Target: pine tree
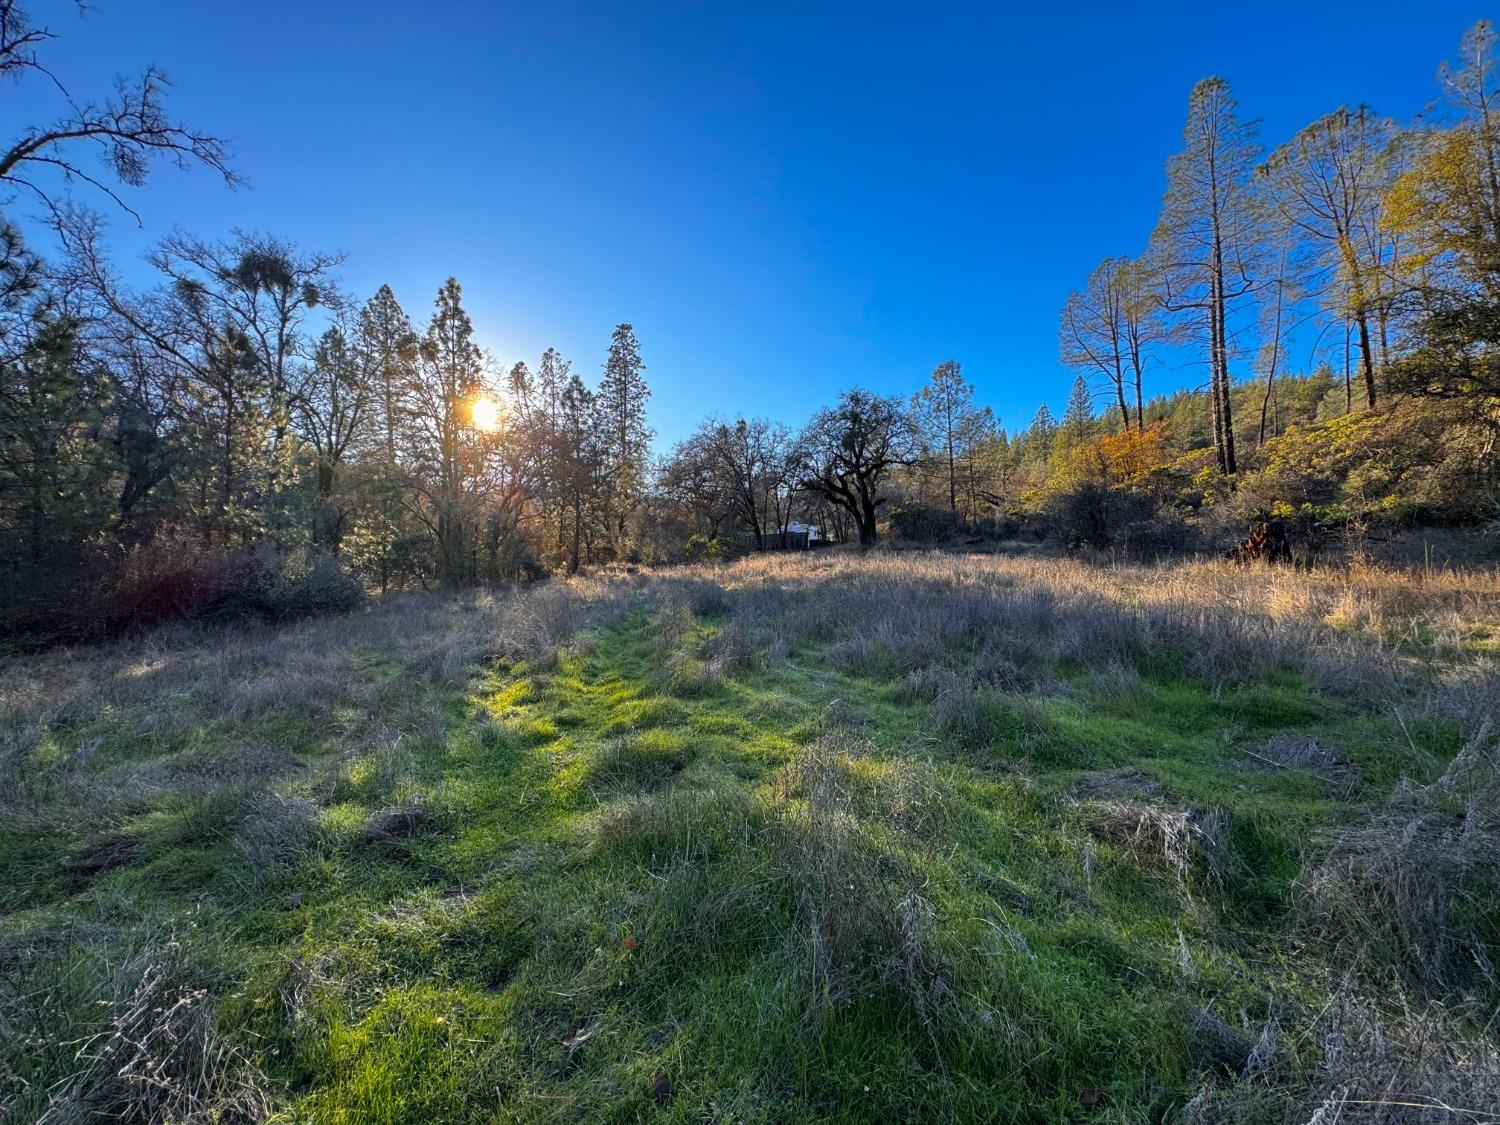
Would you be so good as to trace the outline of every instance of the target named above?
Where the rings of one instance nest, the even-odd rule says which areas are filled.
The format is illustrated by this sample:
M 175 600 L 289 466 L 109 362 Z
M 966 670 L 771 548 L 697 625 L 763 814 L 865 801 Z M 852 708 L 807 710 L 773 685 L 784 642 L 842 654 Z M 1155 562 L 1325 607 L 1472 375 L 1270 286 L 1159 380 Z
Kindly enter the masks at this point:
M 1044 401 L 1036 413 L 1024 437 L 1030 439 L 1049 439 L 1057 429 L 1057 423 L 1048 405 Z
M 373 389 L 365 377 L 367 373 L 341 326 L 336 325 L 327 330 L 319 340 L 297 404 L 296 416 L 301 423 L 301 432 L 313 447 L 316 461 L 316 487 L 319 498 L 325 501 L 332 495 L 339 466 L 353 447 L 366 421 Z
M 926 446 L 939 457 L 946 482 L 950 512 L 958 510 L 959 463 L 967 440 L 971 437 L 978 412 L 975 407 L 973 387 L 963 378 L 960 364 L 950 359 L 938 365 L 932 374 L 930 382 L 913 397 L 912 408 Z
M 45 570 L 79 551 L 89 533 L 103 527 L 110 514 L 101 503 L 101 471 L 109 462 L 109 446 L 91 441 L 105 412 L 99 395 L 76 361 L 77 324 L 39 311 L 38 320 L 7 340 L 18 352 L 0 364 L 0 512 L 12 518 L 15 534 L 0 545 L 0 561 L 25 569 L 26 581 L 45 580 Z
M 558 559 L 567 554 L 567 512 L 564 479 L 567 473 L 561 434 L 563 419 L 563 396 L 572 379 L 571 363 L 550 347 L 541 358 L 535 382 L 535 414 L 532 443 L 538 462 L 537 480 L 541 501 L 548 516 L 544 526 L 555 531 L 553 549 Z
M 244 333 L 231 324 L 218 326 L 205 325 L 200 357 L 196 362 L 198 383 L 194 416 L 195 432 L 188 445 L 200 455 L 195 466 L 187 475 L 193 480 L 200 533 L 204 546 L 251 545 L 266 531 L 265 509 L 259 501 L 273 490 L 276 463 L 272 457 L 273 418 L 266 404 L 270 401 L 268 383 L 253 346 Z
M 409 395 L 420 342 L 409 318 L 400 305 L 389 285 L 383 284 L 359 313 L 355 345 L 359 358 L 376 392 L 376 413 L 375 428 L 384 462 L 391 467 L 398 463 L 399 433 L 404 412 L 403 401 Z
M 423 341 L 409 422 L 417 442 L 412 449 L 413 483 L 423 501 L 417 512 L 433 537 L 440 580 L 451 587 L 473 582 L 475 574 L 470 541 L 474 531 L 474 499 L 483 465 L 482 445 L 472 426 L 470 412 L 477 395 L 483 392 L 483 355 L 473 341 L 473 325 L 462 304 L 462 289 L 452 277 L 441 288 Z
M 382 592 L 398 577 L 400 546 L 417 540 L 417 530 L 401 504 L 405 488 L 402 464 L 421 340 L 389 285 L 382 285 L 361 309 L 353 325 L 351 342 L 355 363 L 369 392 L 368 416 L 360 437 L 360 452 L 369 456 L 363 480 L 372 502 L 356 516 L 351 535 L 361 566 L 372 574 Z
M 653 432 L 646 423 L 646 404 L 651 394 L 641 373 L 645 369 L 633 327 L 628 323 L 618 325 L 614 331 L 596 401 L 606 482 L 604 498 L 606 523 L 613 550 L 620 552 L 626 540 L 629 515 L 639 504 L 645 492 L 647 463 Z
M 596 429 L 597 403 L 594 395 L 576 374 L 568 374 L 560 392 L 557 437 L 553 455 L 553 470 L 556 475 L 567 546 L 567 566 L 569 573 L 577 573 L 583 561 L 585 537 L 591 525 L 592 509 L 601 472 L 601 455 L 599 435 Z
M 1232 336 L 1228 324 L 1237 300 L 1253 291 L 1256 284 L 1254 265 L 1260 248 L 1257 214 L 1250 188 L 1250 177 L 1260 152 L 1254 123 L 1240 123 L 1227 81 L 1214 77 L 1199 82 L 1191 94 L 1183 150 L 1167 162 L 1168 185 L 1158 225 L 1152 237 L 1151 259 L 1163 309 L 1189 317 L 1208 350 L 1214 443 L 1220 471 L 1235 473 L 1236 463 L 1229 363 Z
M 1080 439 L 1086 437 L 1093 418 L 1093 410 L 1092 395 L 1083 376 L 1079 375 L 1075 379 L 1064 414 L 1063 426 L 1073 438 Z

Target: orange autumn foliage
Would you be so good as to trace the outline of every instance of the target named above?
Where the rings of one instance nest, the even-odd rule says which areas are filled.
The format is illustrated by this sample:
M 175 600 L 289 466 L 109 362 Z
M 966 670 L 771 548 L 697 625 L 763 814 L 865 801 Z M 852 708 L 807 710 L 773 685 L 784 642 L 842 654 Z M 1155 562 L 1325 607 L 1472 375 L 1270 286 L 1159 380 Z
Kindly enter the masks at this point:
M 1144 428 L 1096 436 L 1080 442 L 1069 451 L 1066 474 L 1073 484 L 1088 482 L 1109 487 L 1152 488 L 1173 461 L 1168 445 L 1169 432 L 1165 422 L 1155 422 Z

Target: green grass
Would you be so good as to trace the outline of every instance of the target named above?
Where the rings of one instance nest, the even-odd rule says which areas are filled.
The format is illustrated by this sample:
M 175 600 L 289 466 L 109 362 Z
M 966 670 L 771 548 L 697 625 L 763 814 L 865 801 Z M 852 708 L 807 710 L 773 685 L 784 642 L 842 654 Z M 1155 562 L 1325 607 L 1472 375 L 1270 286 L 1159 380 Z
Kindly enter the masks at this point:
M 549 659 L 480 662 L 467 689 L 409 689 L 404 704 L 425 720 L 352 757 L 339 747 L 413 671 L 399 656 L 354 646 L 354 699 L 329 716 L 207 717 L 148 739 L 123 735 L 142 721 L 110 710 L 56 722 L 32 753 L 40 760 L 97 738 L 95 770 L 154 761 L 205 769 L 249 740 L 281 748 L 289 762 L 269 783 L 141 790 L 112 811 L 119 861 L 79 862 L 108 843 L 91 823 L 0 828 L 4 891 L 0 957 L 58 1009 L 35 1022 L 36 1051 L 9 1049 L 11 1111 L 28 1120 L 75 1065 L 65 1045 L 99 1030 L 112 958 L 168 939 L 179 943 L 214 1003 L 214 1026 L 263 1071 L 286 1122 L 981 1120 L 1134 1122 L 1171 1116 L 1211 1077 L 1235 1077 L 1198 1039 L 1191 1017 L 1206 1003 L 1235 1025 L 1324 1000 L 1294 945 L 1294 883 L 1320 834 L 1459 746 L 1453 725 L 1425 720 L 1408 736 L 1376 705 L 1321 693 L 1291 669 L 1228 687 L 1192 676 L 1172 652 L 1157 652 L 1130 678 L 1059 664 L 1042 691 L 987 690 L 956 717 L 904 689 L 889 659 L 848 671 L 829 663 L 821 640 L 792 640 L 783 659 L 762 655 L 722 676 L 711 673 L 713 643 L 730 618 L 708 615 L 666 644 L 655 612 L 640 599 Z M 1180 871 L 1148 841 L 1111 829 L 1098 809 L 1129 802 L 1220 815 L 1228 826 L 1212 859 L 1194 852 Z M 1260 768 L 1244 750 L 1285 731 L 1336 743 L 1354 771 L 1347 786 L 1310 773 Z M 310 803 L 312 819 L 248 847 L 267 790 Z M 401 802 L 423 810 L 409 834 L 370 839 L 368 817 Z M 977 654 L 954 650 L 953 665 L 963 675 Z M 822 739 L 844 752 L 808 757 Z

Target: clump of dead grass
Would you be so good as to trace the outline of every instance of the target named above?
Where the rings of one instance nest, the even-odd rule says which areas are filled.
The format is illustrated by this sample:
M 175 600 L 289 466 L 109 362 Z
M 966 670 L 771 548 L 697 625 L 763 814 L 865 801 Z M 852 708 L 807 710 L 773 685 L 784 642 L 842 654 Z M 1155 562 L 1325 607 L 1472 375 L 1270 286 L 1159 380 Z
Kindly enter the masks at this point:
M 1353 791 L 1358 781 L 1358 775 L 1348 763 L 1341 759 L 1334 749 L 1317 738 L 1292 734 L 1272 735 L 1256 748 L 1244 750 L 1252 766 L 1260 770 L 1289 771 L 1315 777 L 1331 785 L 1331 791 L 1346 795 Z
M 1229 827 L 1228 814 L 1221 809 L 1180 809 L 1138 800 L 1117 798 L 1076 800 L 1072 813 L 1090 834 L 1143 861 L 1162 865 L 1170 872 L 1184 892 L 1188 892 L 1196 871 L 1214 882 L 1223 880 Z
M 744 617 L 733 617 L 704 636 L 698 607 L 705 606 L 703 612 L 722 614 L 733 604 L 732 595 L 716 584 L 693 580 L 672 582 L 664 579 L 657 581 L 656 606 L 652 619 L 653 644 L 661 682 L 667 689 L 687 696 L 709 690 L 752 664 L 765 652 L 785 654 L 784 641 Z
M 1000 714 L 1006 706 L 1005 702 L 990 689 L 974 687 L 957 680 L 951 687 L 938 693 L 929 705 L 925 720 L 926 728 L 937 738 L 963 749 L 980 749 L 991 743 L 1000 728 Z
M 1500 899 L 1500 778 L 1486 739 L 1474 739 L 1436 783 L 1425 787 L 1405 783 L 1367 822 L 1331 833 L 1324 856 L 1303 874 L 1304 934 L 1332 950 L 1335 959 L 1428 995 L 1474 992 L 1494 998 L 1500 995 L 1500 975 L 1494 966 L 1496 909 Z
M 963 682 L 954 670 L 943 664 L 922 666 L 909 672 L 900 682 L 897 689 L 900 697 L 905 701 L 931 703 L 943 695 L 961 690 L 964 686 Z
M 912 754 L 891 755 L 880 751 L 873 741 L 847 728 L 825 735 L 787 764 L 778 777 L 782 797 L 834 791 L 846 796 L 850 813 L 862 821 L 886 826 L 905 835 L 909 842 L 938 841 L 954 820 L 957 806 L 951 785 L 931 762 Z
M 415 836 L 429 827 L 435 818 L 435 812 L 430 801 L 419 795 L 414 795 L 399 803 L 380 809 L 370 814 L 360 827 L 359 838 L 361 842 L 368 845 Z
M 761 654 L 774 647 L 774 640 L 742 619 L 732 619 L 713 634 L 706 643 L 704 652 L 709 677 L 716 681 L 726 678 L 752 665 Z
M 813 1013 L 840 1007 L 863 989 L 894 984 L 922 1025 L 933 1035 L 937 1013 L 951 997 L 950 975 L 930 938 L 935 914 L 921 877 L 906 857 L 881 844 L 858 814 L 858 787 L 850 781 L 860 770 L 847 742 L 835 739 L 815 743 L 790 764 L 781 775 L 771 840 L 777 868 L 795 891 L 799 924 L 805 936 L 812 979 L 810 1002 Z
M 1449 1009 L 1432 1002 L 1411 1005 L 1401 994 L 1385 1004 L 1348 990 L 1338 993 L 1295 1039 L 1274 1031 L 1277 1021 L 1271 1020 L 1231 1080 L 1209 1078 L 1177 1116 L 1177 1125 L 1230 1125 L 1248 1121 L 1308 1125 L 1483 1125 L 1496 1119 L 1494 1107 L 1500 1106 L 1500 1053 L 1490 1038 L 1473 1030 L 1486 1024 L 1480 1012 Z
M 108 1002 L 107 1027 L 77 1046 L 75 1072 L 54 1092 L 38 1125 L 66 1125 L 90 1119 L 180 1125 L 250 1125 L 268 1120 L 275 1109 L 269 1083 L 246 1051 L 217 1031 L 209 994 L 192 983 L 180 945 L 171 942 L 144 950 L 120 965 L 115 974 L 116 993 Z
M 291 797 L 275 792 L 267 792 L 254 799 L 246 809 L 232 839 L 233 846 L 242 859 L 256 885 L 271 884 L 291 873 L 316 844 L 320 834 L 318 806 L 309 800 Z

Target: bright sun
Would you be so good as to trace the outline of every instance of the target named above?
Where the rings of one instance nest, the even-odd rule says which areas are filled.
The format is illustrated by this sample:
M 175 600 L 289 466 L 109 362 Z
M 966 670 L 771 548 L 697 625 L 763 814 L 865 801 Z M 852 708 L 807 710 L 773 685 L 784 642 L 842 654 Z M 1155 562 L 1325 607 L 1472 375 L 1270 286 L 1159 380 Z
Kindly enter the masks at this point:
M 496 432 L 500 427 L 501 418 L 500 405 L 494 398 L 487 395 L 477 395 L 473 401 L 471 408 L 471 415 L 473 426 L 483 432 Z

